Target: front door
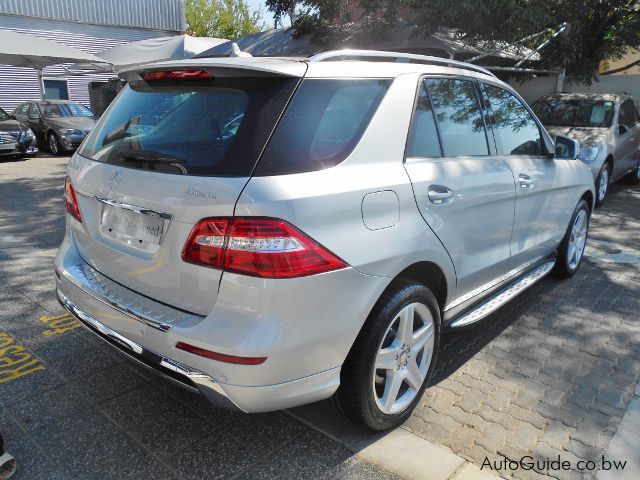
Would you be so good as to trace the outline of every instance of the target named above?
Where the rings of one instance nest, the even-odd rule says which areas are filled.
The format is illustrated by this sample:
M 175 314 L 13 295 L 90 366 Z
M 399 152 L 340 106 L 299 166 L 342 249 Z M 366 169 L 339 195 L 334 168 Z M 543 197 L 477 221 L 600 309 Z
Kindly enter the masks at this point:
M 496 135 L 497 145 L 503 159 L 510 167 L 515 178 L 516 192 L 515 218 L 511 243 L 512 268 L 517 268 L 540 259 L 554 252 L 564 235 L 575 206 L 578 184 L 572 178 L 580 178 L 573 174 L 576 165 L 572 162 L 554 159 L 547 153 L 551 148 L 550 142 L 545 142 L 540 126 L 528 108 L 511 92 L 496 85 L 484 83 L 481 90 L 491 109 L 492 113 L 490 122 Z
M 634 100 L 628 99 L 621 104 L 618 116 L 617 125 L 614 125 L 617 145 L 615 154 L 613 178 L 616 179 L 634 168 L 639 158 L 640 148 L 640 119 Z M 622 130 L 619 129 L 622 125 Z
M 492 136 L 487 134 L 478 96 L 477 83 L 472 80 L 453 78 L 427 78 L 422 81 L 407 146 L 406 169 L 412 182 L 418 208 L 429 226 L 447 249 L 455 267 L 457 279 L 457 298 L 461 297 L 485 286 L 508 271 L 510 255 L 510 241 L 514 217 L 515 189 L 513 176 L 508 165 L 497 156 Z

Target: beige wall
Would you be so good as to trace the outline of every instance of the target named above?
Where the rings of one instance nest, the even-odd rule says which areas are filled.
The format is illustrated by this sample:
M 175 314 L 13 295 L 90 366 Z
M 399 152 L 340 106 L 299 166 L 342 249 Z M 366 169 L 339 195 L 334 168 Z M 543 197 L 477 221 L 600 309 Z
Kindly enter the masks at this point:
M 640 60 L 640 51 L 635 51 L 637 52 L 630 53 L 626 55 L 619 60 L 608 60 L 602 63 L 598 73 L 622 67 L 636 61 Z M 636 74 L 640 74 L 640 65 L 637 65 L 616 74 L 614 75 Z

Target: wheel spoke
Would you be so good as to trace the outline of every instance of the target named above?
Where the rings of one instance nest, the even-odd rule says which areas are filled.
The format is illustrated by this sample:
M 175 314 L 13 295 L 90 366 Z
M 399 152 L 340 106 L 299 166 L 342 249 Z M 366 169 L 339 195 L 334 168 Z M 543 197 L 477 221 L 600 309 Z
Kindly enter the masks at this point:
M 394 347 L 388 347 L 380 350 L 377 356 L 375 366 L 376 369 L 383 369 L 387 370 L 396 368 L 397 363 L 396 359 L 400 352 L 398 348 Z
M 414 314 L 413 305 L 409 305 L 402 309 L 399 315 L 399 321 L 398 330 L 396 334 L 396 338 L 402 343 L 408 343 L 412 337 L 413 331 L 413 326 Z
M 424 378 L 414 358 L 409 358 L 407 365 L 407 372 L 406 381 L 410 388 L 417 391 L 421 388 Z
M 381 402 L 385 409 L 385 410 L 389 411 L 395 402 L 397 398 L 400 388 L 404 379 L 404 375 L 400 373 L 397 369 L 393 371 L 388 371 L 385 386 L 385 390 Z
M 432 337 L 433 333 L 433 326 L 430 322 L 429 324 L 424 326 L 414 333 L 411 340 L 411 351 L 414 356 L 421 351 L 424 347 L 428 340 Z
M 572 263 L 573 260 L 575 255 L 576 247 L 575 241 L 570 241 L 568 250 L 567 257 L 568 258 L 570 263 Z

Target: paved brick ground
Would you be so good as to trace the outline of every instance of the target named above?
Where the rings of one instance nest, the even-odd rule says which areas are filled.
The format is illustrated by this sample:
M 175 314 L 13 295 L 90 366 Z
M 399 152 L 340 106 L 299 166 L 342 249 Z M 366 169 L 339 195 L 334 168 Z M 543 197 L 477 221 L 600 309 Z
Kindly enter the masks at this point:
M 476 327 L 465 332 L 444 336 L 439 356 L 439 369 L 421 404 L 407 425 L 414 432 L 450 448 L 456 453 L 480 465 L 486 457 L 493 461 L 505 457 L 516 460 L 526 455 L 542 458 L 555 458 L 558 454 L 575 465 L 578 459 L 599 460 L 615 432 L 627 404 L 633 394 L 640 368 L 640 188 L 614 185 L 606 206 L 594 213 L 586 259 L 577 275 L 571 280 L 563 281 L 547 278 Z M 586 472 L 561 472 L 559 478 L 590 477 Z M 518 471 L 513 476 L 535 478 L 537 473 Z
M 249 416 L 213 409 L 200 398 L 149 377 L 80 328 L 45 336 L 46 331 L 66 329 L 52 318 L 62 313 L 54 297 L 50 256 L 63 236 L 62 194 L 63 160 L 41 159 L 0 165 L 0 235 L 15 235 L 22 241 L 0 245 L 0 349 L 8 336 L 35 360 L 32 373 L 0 385 L 0 427 L 20 459 L 20 479 L 95 478 L 395 478 L 391 473 L 362 459 L 349 449 L 282 412 Z M 613 186 L 608 204 L 595 213 L 586 259 L 578 276 L 566 282 L 546 279 L 475 328 L 444 337 L 439 357 L 440 367 L 419 408 L 405 428 L 481 466 L 486 456 L 492 461 L 502 458 L 517 459 L 527 454 L 545 458 L 559 455 L 575 464 L 578 459 L 597 460 L 609 444 L 640 375 L 640 283 L 640 188 Z M 352 444 L 367 445 L 372 437 L 336 417 L 323 405 L 298 408 L 295 413 Z M 589 473 L 561 472 L 558 478 L 589 477 Z M 21 242 L 38 248 L 43 256 L 35 258 Z M 534 478 L 538 473 L 518 471 L 512 476 Z

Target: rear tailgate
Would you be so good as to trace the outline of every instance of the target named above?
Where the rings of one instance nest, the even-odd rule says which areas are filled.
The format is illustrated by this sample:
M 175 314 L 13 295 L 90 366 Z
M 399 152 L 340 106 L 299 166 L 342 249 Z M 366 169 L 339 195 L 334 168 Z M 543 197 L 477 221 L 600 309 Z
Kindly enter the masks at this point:
M 203 81 L 175 79 L 158 82 L 135 80 L 121 93 L 69 164 L 69 177 L 76 191 L 83 222 L 70 221 L 77 248 L 86 262 L 107 277 L 145 296 L 197 314 L 207 315 L 215 304 L 221 271 L 184 262 L 180 254 L 193 227 L 202 218 L 233 215 L 234 206 L 275 124 L 306 68 L 303 63 L 285 62 L 297 66 L 297 75 L 224 67 L 207 68 L 213 77 Z

